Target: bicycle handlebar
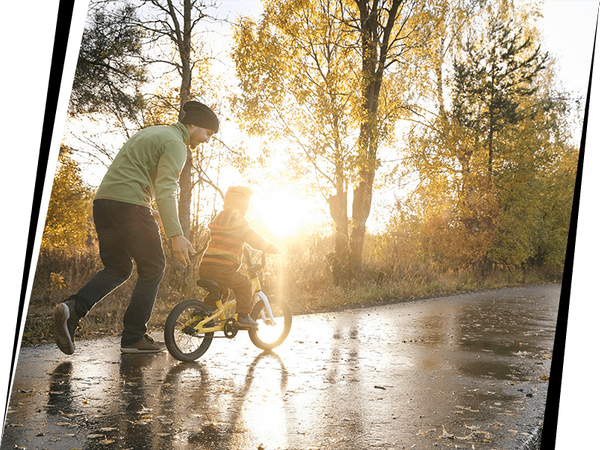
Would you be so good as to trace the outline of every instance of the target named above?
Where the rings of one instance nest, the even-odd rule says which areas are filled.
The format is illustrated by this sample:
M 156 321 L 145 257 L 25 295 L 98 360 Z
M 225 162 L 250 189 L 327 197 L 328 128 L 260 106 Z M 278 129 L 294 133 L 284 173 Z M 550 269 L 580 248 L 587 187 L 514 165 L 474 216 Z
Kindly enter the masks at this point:
M 245 246 L 243 249 L 243 254 L 245 258 L 247 266 L 249 271 L 253 271 L 257 272 L 263 269 L 265 265 L 266 260 L 266 256 L 265 252 L 260 251 L 261 255 L 261 259 L 260 263 L 253 263 L 251 255 L 249 249 Z

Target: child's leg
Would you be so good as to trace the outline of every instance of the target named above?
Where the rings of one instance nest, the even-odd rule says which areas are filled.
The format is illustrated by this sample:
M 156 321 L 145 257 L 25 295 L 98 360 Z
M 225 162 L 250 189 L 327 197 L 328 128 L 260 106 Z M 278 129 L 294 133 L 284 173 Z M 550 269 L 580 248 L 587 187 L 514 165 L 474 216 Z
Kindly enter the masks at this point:
M 233 290 L 236 298 L 236 312 L 243 315 L 250 314 L 252 306 L 252 286 L 250 280 L 245 276 L 237 272 L 232 272 L 227 283 L 228 287 Z
M 252 305 L 252 286 L 250 280 L 245 276 L 234 270 L 225 267 L 221 267 L 214 265 L 201 265 L 198 274 L 200 278 L 206 278 L 211 279 L 233 290 L 236 298 L 236 313 L 250 314 Z

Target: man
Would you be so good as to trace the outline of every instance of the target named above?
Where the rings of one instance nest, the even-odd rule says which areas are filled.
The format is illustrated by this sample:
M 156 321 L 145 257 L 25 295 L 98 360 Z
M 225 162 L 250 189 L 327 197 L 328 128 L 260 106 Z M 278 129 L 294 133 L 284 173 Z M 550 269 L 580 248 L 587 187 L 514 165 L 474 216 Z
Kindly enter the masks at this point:
M 94 200 L 93 211 L 94 221 L 98 237 L 100 255 L 104 268 L 93 276 L 77 293 L 55 307 L 53 312 L 55 339 L 60 350 L 67 354 L 74 353 L 74 333 L 80 319 L 88 313 L 92 307 L 129 278 L 133 269 L 132 260 L 136 262 L 138 279 L 123 319 L 124 327 L 121 340 L 121 353 L 151 353 L 163 350 L 147 334 L 147 325 L 165 268 L 165 260 L 157 218 L 168 237 L 172 239 L 172 249 L 175 257 L 184 267 L 190 264 L 190 253 L 195 253 L 193 246 L 184 236 L 178 219 L 175 193 L 181 171 L 187 158 L 187 146 L 194 148 L 201 143 L 207 143 L 219 127 L 218 118 L 210 108 L 200 102 L 190 101 L 183 106 L 185 113 L 181 121 L 168 126 L 151 126 L 135 134 L 120 150 L 107 172 L 100 185 Z M 158 213 L 151 208 L 152 199 L 156 200 Z

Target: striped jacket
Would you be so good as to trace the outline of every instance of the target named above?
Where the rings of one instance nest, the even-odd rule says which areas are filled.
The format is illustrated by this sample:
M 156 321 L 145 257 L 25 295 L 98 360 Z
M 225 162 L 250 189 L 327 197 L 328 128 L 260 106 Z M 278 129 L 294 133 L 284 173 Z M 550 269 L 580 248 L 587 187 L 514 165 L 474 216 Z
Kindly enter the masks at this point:
M 208 225 L 211 235 L 208 245 L 201 261 L 201 265 L 222 265 L 234 268 L 236 271 L 241 266 L 242 250 L 245 242 L 256 250 L 261 250 L 267 252 L 272 252 L 277 249 L 271 242 L 264 238 L 251 227 L 243 215 L 236 210 L 224 210 Z

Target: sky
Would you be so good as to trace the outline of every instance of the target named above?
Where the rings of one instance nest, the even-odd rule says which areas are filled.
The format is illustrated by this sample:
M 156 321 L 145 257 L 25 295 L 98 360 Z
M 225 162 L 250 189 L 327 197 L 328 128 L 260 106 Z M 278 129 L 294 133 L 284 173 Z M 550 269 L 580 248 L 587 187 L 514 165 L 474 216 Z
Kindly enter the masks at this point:
M 598 7 L 598 0 L 588 0 L 582 1 L 574 0 L 547 0 L 545 4 L 545 23 L 544 32 L 546 39 L 546 49 L 558 57 L 560 78 L 564 81 L 566 86 L 575 91 L 581 90 L 582 95 L 585 91 L 590 71 L 584 69 L 589 67 L 593 39 L 593 35 Z

